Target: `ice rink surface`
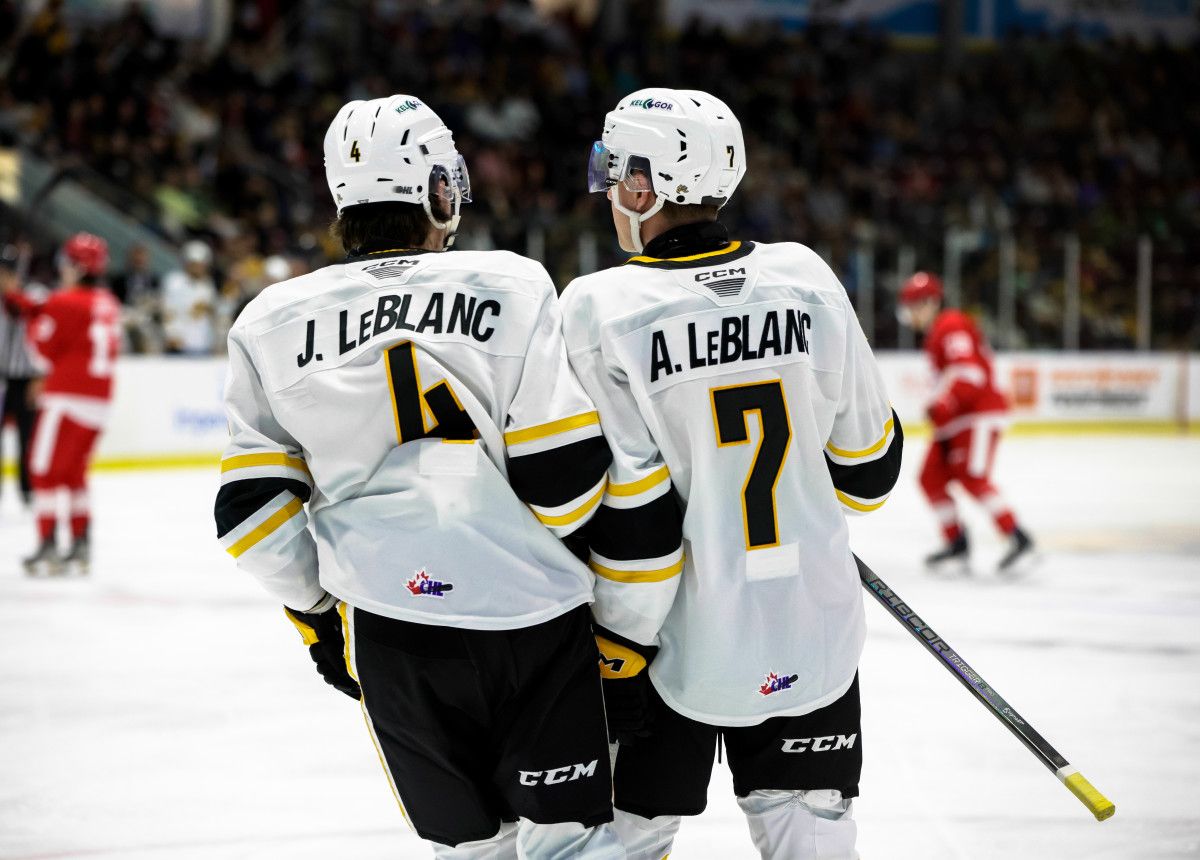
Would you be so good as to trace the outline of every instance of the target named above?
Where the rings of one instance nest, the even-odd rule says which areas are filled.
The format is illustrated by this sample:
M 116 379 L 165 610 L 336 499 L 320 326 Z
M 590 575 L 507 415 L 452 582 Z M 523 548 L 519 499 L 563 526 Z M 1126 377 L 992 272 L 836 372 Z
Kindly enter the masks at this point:
M 1119 807 L 1115 818 L 1100 824 L 872 600 L 867 609 L 870 633 L 862 666 L 865 766 L 857 812 L 862 860 L 1200 858 L 1200 438 L 1127 437 L 1013 437 L 1002 446 L 998 481 L 1042 546 L 1043 562 L 1020 581 L 1001 581 L 988 569 L 1002 548 L 987 521 L 969 511 L 978 569 L 970 578 L 932 578 L 918 564 L 938 537 L 914 482 L 925 443 L 911 441 L 900 486 L 884 510 L 853 522 L 854 548 L 1034 726 Z M 6 485 L 0 520 L 0 858 L 224 859 L 229 858 L 421 858 L 430 852 L 406 827 L 387 787 L 357 706 L 322 683 L 282 611 L 217 548 L 210 513 L 216 475 L 206 470 L 100 473 L 95 479 L 94 572 L 89 580 L 27 581 L 17 559 L 32 546 L 32 527 Z M 755 858 L 724 767 L 718 765 L 707 812 L 684 823 L 672 860 Z

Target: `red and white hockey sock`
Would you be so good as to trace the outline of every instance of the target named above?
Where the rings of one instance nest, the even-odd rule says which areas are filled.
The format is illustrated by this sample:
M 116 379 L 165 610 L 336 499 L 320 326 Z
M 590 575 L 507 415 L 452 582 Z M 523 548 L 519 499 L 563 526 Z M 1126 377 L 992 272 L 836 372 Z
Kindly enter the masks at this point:
M 87 539 L 90 522 L 90 501 L 88 491 L 84 489 L 72 491 L 71 498 L 70 521 L 72 536 L 74 540 Z
M 933 504 L 934 511 L 939 521 L 943 535 L 947 543 L 953 543 L 962 535 L 962 531 L 957 514 L 956 506 L 952 500 L 947 500 Z
M 1005 501 L 998 493 L 993 492 L 980 498 L 980 502 L 991 514 L 998 529 L 1006 535 L 1012 534 L 1016 527 L 1016 522 L 1011 510 Z
M 35 514 L 39 540 L 43 543 L 55 537 L 57 514 L 57 493 L 53 490 L 39 490 L 34 491 L 33 498 L 33 509 Z

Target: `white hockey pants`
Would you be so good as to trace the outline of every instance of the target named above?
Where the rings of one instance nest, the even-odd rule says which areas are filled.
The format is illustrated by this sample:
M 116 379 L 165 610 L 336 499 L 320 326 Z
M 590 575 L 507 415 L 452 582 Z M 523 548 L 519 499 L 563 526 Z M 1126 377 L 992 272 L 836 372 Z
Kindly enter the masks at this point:
M 752 839 L 763 860 L 856 860 L 856 826 L 852 813 L 853 801 L 842 798 L 838 790 L 785 791 L 781 790 L 759 790 L 737 800 L 747 819 Z M 679 816 L 660 816 L 649 819 L 616 809 L 614 823 L 630 860 L 662 860 L 670 851 L 681 820 Z
M 612 823 L 586 829 L 578 823 L 536 824 L 522 818 L 518 823 L 502 823 L 499 832 L 491 838 L 452 846 L 434 844 L 434 857 L 440 860 L 574 860 L 623 860 L 626 856 Z

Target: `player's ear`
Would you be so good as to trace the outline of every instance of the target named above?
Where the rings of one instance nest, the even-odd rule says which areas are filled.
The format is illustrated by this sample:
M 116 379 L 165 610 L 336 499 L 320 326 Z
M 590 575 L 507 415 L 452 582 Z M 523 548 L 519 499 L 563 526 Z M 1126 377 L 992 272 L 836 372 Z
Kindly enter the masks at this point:
M 656 201 L 656 196 L 652 189 L 652 185 L 647 175 L 642 170 L 638 169 L 630 172 L 624 183 L 626 190 L 631 193 L 632 200 L 630 208 L 639 213 L 649 210 Z

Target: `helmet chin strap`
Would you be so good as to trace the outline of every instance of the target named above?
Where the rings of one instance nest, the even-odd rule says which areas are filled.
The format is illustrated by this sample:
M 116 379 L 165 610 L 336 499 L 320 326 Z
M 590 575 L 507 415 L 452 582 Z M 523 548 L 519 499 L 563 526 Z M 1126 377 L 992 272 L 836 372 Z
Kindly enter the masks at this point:
M 437 230 L 447 230 L 443 243 L 443 250 L 449 249 L 453 245 L 461 217 L 460 211 L 461 193 L 456 187 L 453 192 L 452 213 L 450 218 L 445 221 L 439 221 L 433 214 L 428 195 L 422 201 L 422 206 L 429 221 Z
M 645 249 L 641 238 L 641 223 L 650 218 L 658 212 L 666 201 L 664 196 L 658 195 L 653 205 L 644 213 L 639 213 L 622 205 L 618 196 L 614 196 L 612 201 L 615 208 L 626 216 L 629 221 L 631 230 L 631 239 L 635 252 L 639 254 Z

